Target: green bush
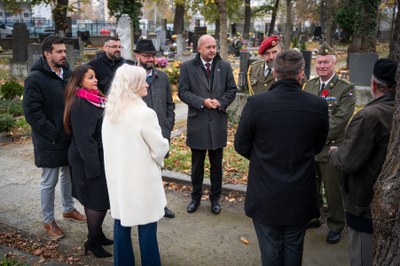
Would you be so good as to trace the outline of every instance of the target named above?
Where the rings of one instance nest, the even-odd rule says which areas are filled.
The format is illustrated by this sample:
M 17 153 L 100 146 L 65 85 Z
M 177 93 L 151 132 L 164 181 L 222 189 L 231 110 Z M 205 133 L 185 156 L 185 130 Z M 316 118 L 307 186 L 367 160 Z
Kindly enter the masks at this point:
M 20 100 L 16 99 L 8 100 L 4 99 L 0 99 L 0 114 L 2 114 L 6 113 L 11 114 L 15 117 L 17 116 L 21 116 L 23 113 L 22 103 Z
M 23 86 L 15 80 L 9 80 L 1 86 L 1 92 L 3 96 L 4 99 L 13 99 L 22 95 L 23 91 Z
M 11 114 L 3 113 L 5 114 L 0 114 L 0 132 L 7 131 L 16 124 L 16 120 Z

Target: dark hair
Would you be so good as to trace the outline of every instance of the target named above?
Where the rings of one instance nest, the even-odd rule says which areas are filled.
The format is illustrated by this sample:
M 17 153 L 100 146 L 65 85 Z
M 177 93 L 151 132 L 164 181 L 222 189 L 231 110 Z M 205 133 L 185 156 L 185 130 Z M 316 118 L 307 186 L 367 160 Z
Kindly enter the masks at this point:
M 48 36 L 43 40 L 42 45 L 42 54 L 44 57 L 44 52 L 46 51 L 50 53 L 51 53 L 53 49 L 54 49 L 53 44 L 65 44 L 64 39 L 61 38 L 56 36 Z
M 104 42 L 105 43 L 107 43 L 109 41 L 119 41 L 121 40 L 117 37 L 110 36 L 106 38 Z
M 75 96 L 76 94 L 76 90 L 80 85 L 89 69 L 94 70 L 92 66 L 85 64 L 77 66 L 72 72 L 68 82 L 65 89 L 65 102 L 64 117 L 63 122 L 65 131 L 67 134 L 71 134 L 70 121 L 70 112 L 76 98 Z
M 296 77 L 303 69 L 304 71 L 305 61 L 301 53 L 297 51 L 293 50 L 287 50 L 279 53 L 277 55 L 275 60 L 274 69 L 276 76 L 277 79 L 292 78 L 296 78 Z

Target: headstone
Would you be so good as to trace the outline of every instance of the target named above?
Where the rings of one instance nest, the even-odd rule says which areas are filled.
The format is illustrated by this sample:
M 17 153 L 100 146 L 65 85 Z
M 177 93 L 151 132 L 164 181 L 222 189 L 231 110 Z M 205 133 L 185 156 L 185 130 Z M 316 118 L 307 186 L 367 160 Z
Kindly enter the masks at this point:
M 313 36 L 313 40 L 319 41 L 320 39 L 321 41 L 322 29 L 320 26 L 316 26 L 314 30 Z
M 236 28 L 236 23 L 232 23 L 231 26 L 231 36 L 236 36 L 237 35 Z
M 121 52 L 121 56 L 126 59 L 132 59 L 133 57 L 132 51 L 133 43 L 132 45 L 133 40 L 132 31 L 132 23 L 130 17 L 126 14 L 122 14 L 118 21 L 117 30 L 117 32 L 118 36 L 121 41 L 122 45 L 124 48 Z
M 28 51 L 27 47 L 29 39 L 29 33 L 25 23 L 20 23 L 18 22 L 14 24 L 12 32 L 12 59 L 10 63 L 10 75 L 14 77 L 18 77 L 23 78 L 27 77 L 28 73 L 28 68 L 27 64 L 28 56 Z
M 157 33 L 156 33 L 152 31 L 147 34 L 147 39 L 148 39 L 152 40 L 153 44 L 155 47 L 157 51 L 159 51 L 160 45 L 161 44 L 159 39 L 157 37 Z
M 350 81 L 356 85 L 365 86 L 369 86 L 371 77 L 373 71 L 373 67 L 378 58 L 378 54 L 373 52 L 369 52 L 367 53 L 350 53 L 349 56 Z
M 25 23 L 20 23 L 18 22 L 14 24 L 12 34 L 12 52 L 13 50 L 12 62 L 21 63 L 26 63 L 26 62 L 28 58 L 28 53 L 27 46 L 29 39 L 29 33 L 28 31 Z
M 312 55 L 312 51 L 305 50 L 303 51 L 302 52 L 305 62 L 305 66 L 304 69 L 305 75 L 308 81 L 309 78 L 310 80 L 311 65 Z
M 240 52 L 239 74 L 238 79 L 238 86 L 242 89 L 246 87 L 247 87 L 247 80 L 246 76 L 249 64 L 249 60 L 250 56 L 249 52 Z
M 167 19 L 162 19 L 161 24 L 161 30 L 167 30 Z
M 193 42 L 193 52 L 196 51 L 197 51 L 197 43 L 199 38 L 203 35 L 207 34 L 207 27 L 195 27 L 195 32 Z
M 177 53 L 178 55 L 182 55 L 182 54 L 186 49 L 185 39 L 183 38 L 182 34 L 178 34 L 176 39 L 177 49 Z
M 159 30 L 161 31 L 157 32 L 157 38 L 159 45 L 159 47 L 157 47 L 156 46 L 157 50 L 161 50 L 162 44 L 163 46 L 166 42 L 166 30 Z

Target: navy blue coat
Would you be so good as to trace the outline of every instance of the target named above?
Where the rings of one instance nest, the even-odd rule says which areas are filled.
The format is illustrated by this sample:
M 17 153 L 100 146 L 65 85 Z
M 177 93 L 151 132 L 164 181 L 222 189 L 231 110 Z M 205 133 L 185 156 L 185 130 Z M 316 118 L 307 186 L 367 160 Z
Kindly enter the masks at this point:
M 325 142 L 329 127 L 327 104 L 323 99 L 302 91 L 299 82 L 294 79 L 285 79 L 276 82 L 268 92 L 258 94 L 249 98 L 243 110 L 240 122 L 235 137 L 234 145 L 237 152 L 250 160 L 245 207 L 246 215 L 260 223 L 269 226 L 305 226 L 310 219 L 319 216 L 315 183 L 315 173 L 314 156 L 320 152 Z

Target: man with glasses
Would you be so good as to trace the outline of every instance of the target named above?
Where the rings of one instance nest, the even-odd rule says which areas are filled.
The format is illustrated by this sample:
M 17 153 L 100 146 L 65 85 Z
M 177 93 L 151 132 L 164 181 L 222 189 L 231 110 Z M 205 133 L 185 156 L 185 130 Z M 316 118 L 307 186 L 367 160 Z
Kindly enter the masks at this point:
M 147 76 L 146 80 L 149 85 L 147 96 L 141 98 L 146 102 L 147 106 L 151 108 L 156 112 L 163 137 L 170 141 L 171 132 L 174 126 L 175 118 L 175 105 L 173 101 L 171 89 L 167 74 L 159 69 L 154 69 L 156 54 L 157 52 L 152 41 L 147 39 L 140 39 L 138 42 L 134 51 L 138 66 L 142 66 L 146 70 Z M 169 218 L 174 218 L 175 214 L 165 206 L 165 213 L 164 217 Z
M 87 63 L 94 68 L 96 76 L 98 80 L 98 88 L 103 94 L 107 94 L 110 84 L 115 72 L 118 67 L 125 63 L 133 64 L 132 60 L 127 60 L 121 57 L 121 51 L 123 47 L 119 38 L 113 37 L 108 37 L 105 41 L 103 48 L 104 53 L 97 58 Z

